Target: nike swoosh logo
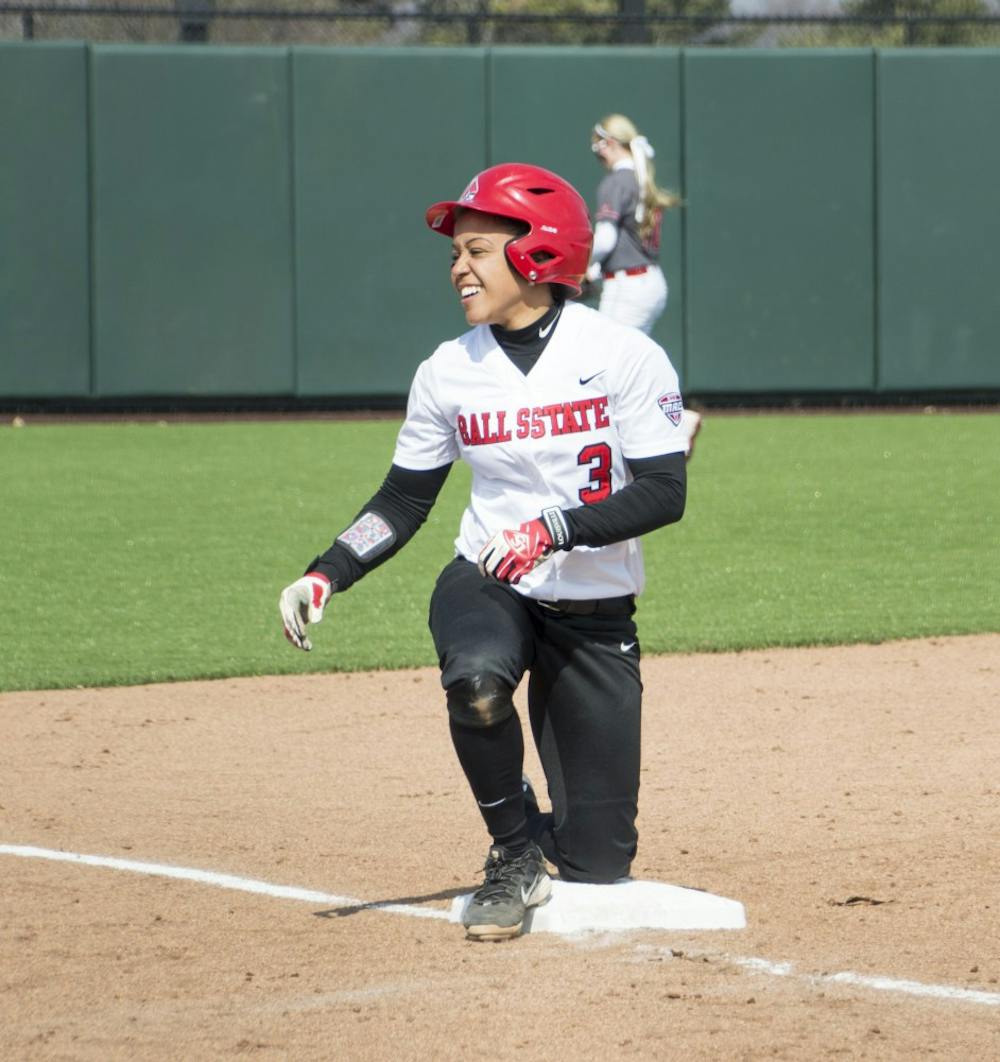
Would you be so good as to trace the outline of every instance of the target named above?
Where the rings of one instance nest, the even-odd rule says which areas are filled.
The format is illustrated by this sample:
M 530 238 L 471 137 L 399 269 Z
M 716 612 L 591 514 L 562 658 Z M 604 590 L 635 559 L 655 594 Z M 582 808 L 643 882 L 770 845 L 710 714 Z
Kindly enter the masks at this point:
M 620 645 L 620 650 L 623 652 L 629 652 L 636 644 L 635 640 L 627 643 L 623 641 Z
M 585 378 L 579 378 L 579 383 L 581 386 L 585 385 L 600 375 L 606 370 L 603 369 Z
M 539 328 L 539 338 L 545 339 L 549 334 L 561 315 L 561 310 L 545 328 Z

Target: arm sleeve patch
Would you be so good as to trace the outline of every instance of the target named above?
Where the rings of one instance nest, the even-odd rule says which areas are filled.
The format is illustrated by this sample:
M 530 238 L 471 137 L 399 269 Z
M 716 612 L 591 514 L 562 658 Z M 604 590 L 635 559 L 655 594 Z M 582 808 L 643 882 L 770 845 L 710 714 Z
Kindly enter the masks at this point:
M 680 394 L 676 392 L 669 392 L 658 396 L 657 403 L 662 412 L 675 427 L 679 425 L 681 421 L 683 412 L 683 402 Z
M 391 525 L 378 514 L 370 511 L 364 513 L 351 525 L 337 537 L 336 541 L 347 547 L 360 561 L 368 561 L 390 548 L 395 541 L 396 535 Z

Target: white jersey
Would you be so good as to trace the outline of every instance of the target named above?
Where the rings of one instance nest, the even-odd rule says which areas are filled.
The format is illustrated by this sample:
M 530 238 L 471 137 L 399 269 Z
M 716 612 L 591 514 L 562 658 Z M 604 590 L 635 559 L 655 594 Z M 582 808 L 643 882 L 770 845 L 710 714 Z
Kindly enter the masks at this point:
M 685 451 L 685 437 L 680 428 L 682 407 L 677 374 L 664 350 L 640 331 L 624 326 L 581 304 L 570 301 L 554 323 L 554 334 L 528 375 L 519 371 L 496 342 L 488 325 L 481 325 L 442 345 L 418 368 L 410 392 L 406 418 L 398 436 L 393 463 L 410 470 L 430 470 L 463 458 L 472 468 L 471 496 L 455 543 L 458 553 L 473 563 L 493 533 L 538 518 L 543 508 L 571 509 L 600 501 L 631 482 L 625 461 Z M 524 577 L 514 589 L 537 600 L 588 599 L 641 593 L 645 580 L 638 538 L 602 547 L 559 551 Z

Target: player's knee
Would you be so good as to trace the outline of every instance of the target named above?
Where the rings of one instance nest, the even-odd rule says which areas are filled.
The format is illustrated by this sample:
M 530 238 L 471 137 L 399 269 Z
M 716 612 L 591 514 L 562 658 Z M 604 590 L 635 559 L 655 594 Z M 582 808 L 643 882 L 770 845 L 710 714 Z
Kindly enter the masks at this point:
M 627 876 L 636 852 L 638 835 L 635 826 L 635 804 L 624 802 L 618 805 L 590 807 L 571 810 L 567 823 L 556 834 L 560 873 L 565 880 L 584 883 L 607 884 Z
M 483 671 L 458 680 L 447 687 L 446 692 L 448 712 L 454 722 L 463 726 L 475 728 L 486 728 L 502 722 L 514 713 L 513 689 L 496 675 Z
M 581 883 L 598 884 L 609 884 L 628 876 L 631 865 L 631 857 L 625 856 L 621 852 L 605 848 L 592 851 L 574 854 L 572 863 L 567 859 L 560 860 L 560 876 L 565 880 Z

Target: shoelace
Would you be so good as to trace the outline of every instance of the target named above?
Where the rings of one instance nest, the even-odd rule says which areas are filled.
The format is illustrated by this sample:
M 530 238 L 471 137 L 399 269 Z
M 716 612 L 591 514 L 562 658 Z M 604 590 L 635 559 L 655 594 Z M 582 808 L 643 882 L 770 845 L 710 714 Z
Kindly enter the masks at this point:
M 496 861 L 488 859 L 485 866 L 486 879 L 484 884 L 475 894 L 476 900 L 480 902 L 497 899 L 504 899 L 517 894 L 517 884 L 514 878 L 516 871 L 523 869 L 524 854 L 516 859 L 508 861 Z

